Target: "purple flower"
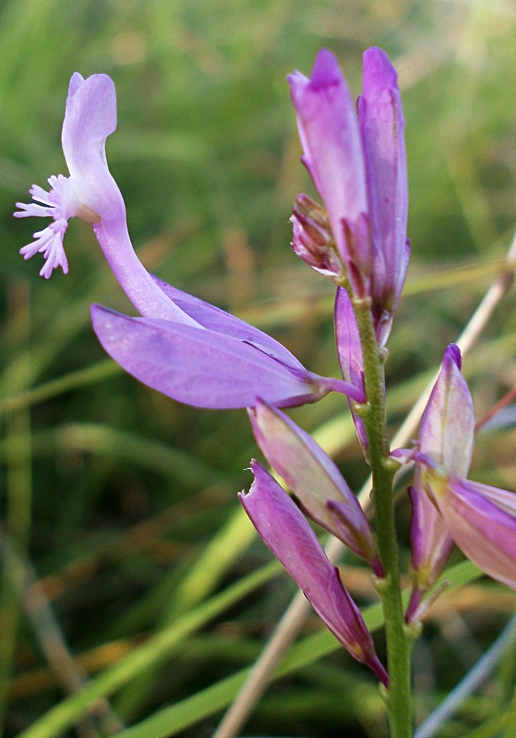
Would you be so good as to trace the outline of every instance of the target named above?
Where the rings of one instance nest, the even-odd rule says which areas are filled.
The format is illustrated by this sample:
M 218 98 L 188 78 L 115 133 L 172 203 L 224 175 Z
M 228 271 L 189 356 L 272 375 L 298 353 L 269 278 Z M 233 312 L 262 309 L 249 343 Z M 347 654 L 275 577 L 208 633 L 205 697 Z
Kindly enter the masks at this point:
M 404 139 L 404 122 L 396 73 L 383 50 L 373 47 L 364 53 L 363 92 L 358 101 L 358 121 L 349 90 L 335 58 L 328 50 L 321 50 L 317 56 L 309 79 L 297 72 L 289 76 L 292 98 L 296 110 L 304 162 L 325 205 L 334 239 L 354 294 L 359 297 L 370 296 L 378 341 L 382 346 L 386 342 L 404 281 L 408 264 L 409 248 L 406 233 L 408 197 Z
M 446 349 L 440 373 L 433 389 L 421 421 L 419 433 L 419 454 L 453 475 L 465 477 L 469 470 L 474 438 L 474 410 L 469 390 L 460 370 L 461 358 L 459 348 L 452 344 Z M 444 568 L 453 547 L 452 535 L 447 522 L 425 491 L 426 466 L 416 462 L 414 484 L 410 491 L 412 506 L 411 531 L 412 556 L 411 563 L 413 590 L 407 613 L 407 621 L 417 619 L 422 596 L 435 582 Z
M 262 539 L 300 587 L 318 614 L 338 640 L 354 658 L 370 667 L 384 685 L 388 687 L 388 677 L 376 654 L 371 636 L 356 605 L 342 584 L 338 569 L 332 566 L 312 529 L 293 501 L 268 472 L 258 462 L 252 461 L 252 469 L 255 479 L 248 494 L 240 493 L 240 501 Z
M 266 459 L 276 472 L 286 481 L 305 511 L 313 520 L 342 541 L 355 553 L 368 561 L 378 577 L 383 577 L 383 571 L 379 561 L 372 529 L 357 499 L 350 489 L 334 463 L 308 433 L 300 428 L 282 412 L 259 400 L 249 414 L 256 440 Z
M 441 371 L 430 398 L 421 423 L 418 449 L 413 455 L 416 462 L 414 487 L 411 493 L 413 512 L 411 529 L 414 588 L 407 615 L 408 620 L 416 620 L 424 607 L 421 603 L 422 595 L 434 582 L 444 567 L 453 542 L 481 569 L 495 579 L 516 589 L 516 494 L 465 479 L 470 465 L 474 432 L 473 404 L 469 390 L 460 370 L 460 353 L 458 347 L 451 345 L 446 351 Z
M 105 140 L 116 129 L 116 93 L 112 80 L 105 75 L 94 75 L 85 80 L 78 74 L 73 74 L 70 84 L 62 133 L 62 146 L 71 176 L 50 177 L 51 192 L 47 193 L 35 184 L 31 190 L 34 199 L 42 204 L 18 204 L 17 217 L 50 217 L 54 220 L 47 228 L 34 234 L 35 241 L 21 250 L 26 259 L 41 251 L 47 260 L 40 274 L 48 278 L 58 265 L 65 273 L 69 270 L 62 242 L 69 218 L 77 216 L 91 223 L 101 247 L 118 281 L 142 317 L 131 318 L 98 306 L 91 308 L 94 328 L 106 351 L 131 374 L 146 384 L 182 402 L 205 408 L 230 408 L 252 406 L 259 395 L 273 405 L 284 406 L 314 402 L 333 390 L 349 394 L 359 401 L 363 400 L 363 391 L 341 380 L 321 377 L 306 370 L 290 352 L 269 336 L 220 310 L 158 280 L 147 272 L 134 252 L 127 229 L 125 205 L 119 189 L 108 168 L 105 155 Z

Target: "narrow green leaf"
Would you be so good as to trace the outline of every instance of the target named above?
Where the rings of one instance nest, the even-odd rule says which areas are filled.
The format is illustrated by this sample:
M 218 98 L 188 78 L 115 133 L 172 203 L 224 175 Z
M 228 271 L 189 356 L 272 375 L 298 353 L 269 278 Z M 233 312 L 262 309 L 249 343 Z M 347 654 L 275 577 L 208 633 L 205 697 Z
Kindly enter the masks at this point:
M 87 712 L 90 705 L 101 697 L 111 694 L 150 666 L 162 663 L 180 642 L 226 609 L 269 580 L 281 570 L 280 564 L 274 561 L 249 575 L 179 619 L 172 626 L 160 632 L 115 665 L 104 671 L 84 688 L 59 704 L 21 734 L 17 738 L 52 738 L 68 728 Z
M 160 711 L 143 721 L 119 734 L 121 738 L 163 738 L 171 736 L 226 707 L 235 696 L 250 672 L 249 667 L 184 700 Z M 275 673 L 274 680 L 309 664 L 341 647 L 332 634 L 325 629 L 307 637 L 291 648 Z M 471 562 L 465 561 L 449 569 L 437 583 L 437 587 L 445 580 L 449 580 L 449 589 L 471 582 L 482 574 Z M 362 613 L 367 626 L 372 631 L 383 625 L 383 614 L 379 603 L 365 609 Z M 19 738 L 30 738 L 27 733 Z

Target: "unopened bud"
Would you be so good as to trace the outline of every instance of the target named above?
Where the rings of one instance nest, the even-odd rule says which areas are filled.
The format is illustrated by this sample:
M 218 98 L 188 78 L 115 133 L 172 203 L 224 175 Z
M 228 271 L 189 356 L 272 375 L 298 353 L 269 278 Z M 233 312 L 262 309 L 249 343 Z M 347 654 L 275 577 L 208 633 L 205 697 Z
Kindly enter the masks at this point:
M 328 217 L 325 209 L 304 193 L 297 197 L 293 207 L 293 214 L 291 218 L 293 226 L 293 238 L 291 246 L 295 253 L 310 266 L 320 273 L 331 278 L 338 277 L 344 275 L 344 269 L 332 235 Z

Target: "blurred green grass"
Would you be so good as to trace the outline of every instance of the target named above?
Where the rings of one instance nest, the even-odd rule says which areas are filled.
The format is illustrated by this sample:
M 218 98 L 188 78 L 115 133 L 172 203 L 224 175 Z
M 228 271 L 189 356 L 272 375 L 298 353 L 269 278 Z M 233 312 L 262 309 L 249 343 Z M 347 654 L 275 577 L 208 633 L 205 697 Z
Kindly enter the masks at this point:
M 302 165 L 285 75 L 296 68 L 308 74 L 317 49 L 324 45 L 338 54 L 355 95 L 359 92 L 361 52 L 372 44 L 384 47 L 398 66 L 406 116 L 411 205 L 409 231 L 414 246 L 408 286 L 389 345 L 388 382 L 393 391 L 390 409 L 393 428 L 408 408 L 447 344 L 458 335 L 493 275 L 492 262 L 504 256 L 516 222 L 516 74 L 516 13 L 510 1 L 316 0 L 215 0 L 1 0 L 0 9 L 0 216 L 3 368 L 0 403 L 44 385 L 48 389 L 6 409 L 0 457 L 5 530 L 21 555 L 30 557 L 74 654 L 86 654 L 125 638 L 130 644 L 172 625 L 182 613 L 271 560 L 268 552 L 236 521 L 236 492 L 251 483 L 247 463 L 257 453 L 244 412 L 212 412 L 190 409 L 152 392 L 109 366 L 89 327 L 89 306 L 93 300 L 128 312 L 132 310 L 105 264 L 89 226 L 72 221 L 66 239 L 71 274 L 40 280 L 38 257 L 24 263 L 17 251 L 30 240 L 34 223 L 12 219 L 15 200 L 27 201 L 28 187 L 65 170 L 59 140 L 68 80 L 73 71 L 110 73 L 117 87 L 119 126 L 106 145 L 110 167 L 126 199 L 130 232 L 145 265 L 165 280 L 251 320 L 283 341 L 311 370 L 337 376 L 330 286 L 297 261 L 289 249 L 289 208 L 299 191 L 314 192 Z M 116 695 L 112 703 L 124 721 L 135 722 L 224 678 L 252 661 L 295 589 L 285 578 L 273 579 L 202 631 L 212 646 L 195 650 L 195 638 L 161 667 L 142 673 Z M 274 686 L 247 730 L 273 735 L 381 735 L 381 719 L 364 717 L 363 703 L 373 687 L 366 674 L 340 652 Z M 4 566 L 1 609 L 0 700 L 4 735 L 14 737 L 63 698 L 63 686 L 38 687 L 36 673 L 48 664 Z M 479 416 L 515 382 L 515 298 L 509 294 L 465 365 Z M 331 396 L 317 405 L 296 410 L 293 416 L 309 430 L 320 429 L 355 489 L 366 476 L 342 397 Z M 421 714 L 463 673 L 461 661 L 448 665 L 454 646 L 441 622 L 419 645 Z M 486 435 L 475 460 L 476 478 L 514 488 L 514 433 Z M 495 601 L 500 588 L 492 588 L 494 603 L 479 614 L 448 615 L 448 629 L 461 618 L 464 643 L 487 642 L 501 620 Z M 357 688 L 340 710 L 320 707 L 322 690 L 338 705 L 346 685 L 333 674 L 337 666 Z M 217 720 L 208 717 L 183 734 L 196 737 L 209 734 Z M 10 683 L 34 673 L 33 688 L 19 694 Z M 467 711 L 455 735 L 462 735 L 473 722 Z M 493 707 L 482 705 L 473 721 L 488 717 Z M 409 512 L 400 504 L 400 524 Z M 306 628 L 319 628 L 314 616 Z

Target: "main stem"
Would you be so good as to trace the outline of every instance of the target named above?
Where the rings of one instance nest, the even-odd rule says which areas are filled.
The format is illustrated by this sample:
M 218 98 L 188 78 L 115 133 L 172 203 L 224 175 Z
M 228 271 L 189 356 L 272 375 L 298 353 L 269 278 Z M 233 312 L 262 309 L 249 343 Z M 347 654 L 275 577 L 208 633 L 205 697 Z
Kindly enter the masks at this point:
M 381 597 L 385 622 L 389 680 L 389 687 L 386 700 L 391 738 L 411 738 L 413 734 L 410 675 L 410 661 L 411 637 L 406 627 L 402 603 L 398 553 L 392 493 L 393 465 L 389 461 L 389 449 L 386 434 L 384 367 L 383 360 L 376 338 L 370 306 L 370 300 L 352 298 L 353 305 L 359 329 L 364 365 L 364 379 L 367 402 L 362 418 L 366 427 L 369 459 L 373 482 L 373 497 L 379 557 L 386 577 L 379 582 L 378 590 Z

